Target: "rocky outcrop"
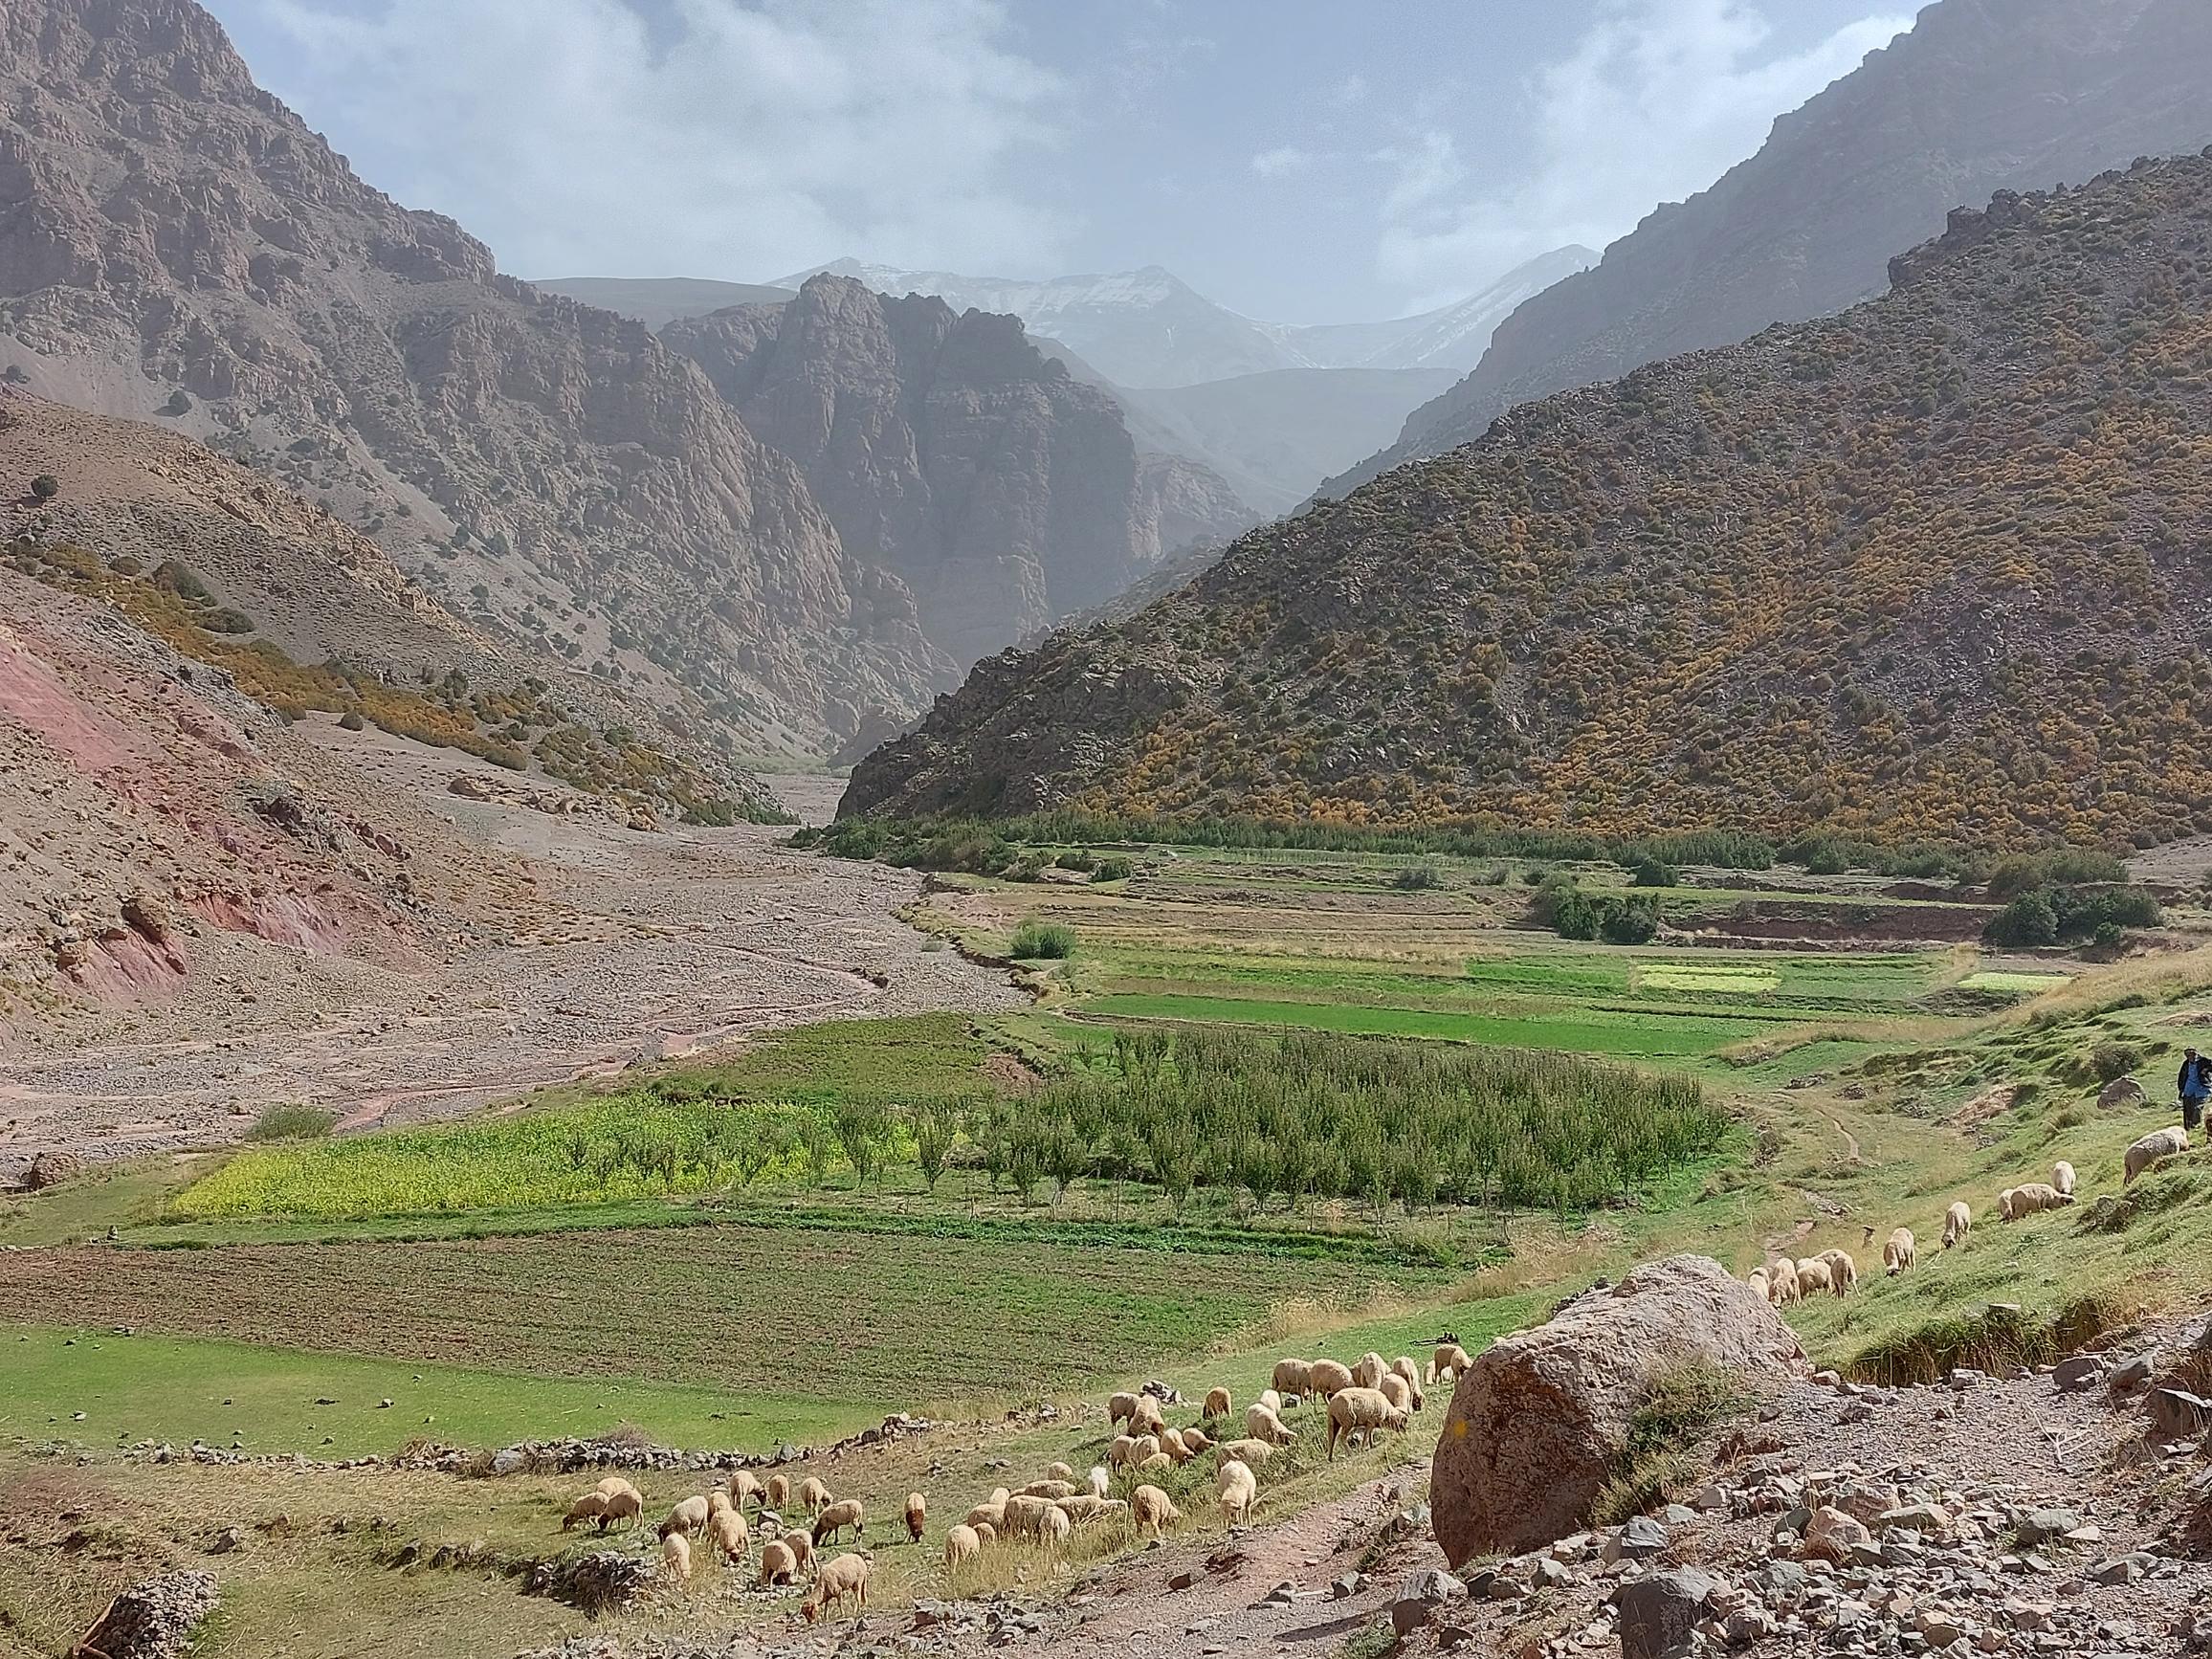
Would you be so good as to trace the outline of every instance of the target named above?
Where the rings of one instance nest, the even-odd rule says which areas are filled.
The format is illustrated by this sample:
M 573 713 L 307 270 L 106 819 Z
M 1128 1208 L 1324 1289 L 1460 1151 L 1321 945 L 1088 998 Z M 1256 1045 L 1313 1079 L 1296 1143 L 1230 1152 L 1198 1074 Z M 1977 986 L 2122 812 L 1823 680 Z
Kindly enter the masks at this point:
M 195 1630 L 214 1609 L 219 1593 L 215 1577 L 202 1570 L 181 1570 L 146 1580 L 119 1594 L 71 1653 L 98 1659 L 181 1659 L 190 1647 Z
M 2212 538 L 2212 383 L 2174 369 L 2198 352 L 2208 288 L 2200 226 L 2212 206 L 2212 159 L 2189 157 L 2002 204 L 2002 224 L 1931 249 L 1903 288 L 1837 318 L 1785 327 L 1515 409 L 1478 442 L 1240 539 L 1217 564 L 1142 609 L 982 664 L 917 727 L 859 765 L 840 809 L 848 814 L 1073 808 L 1130 816 L 1319 818 L 1371 825 L 1459 820 L 1627 834 L 1728 825 L 1770 834 L 2001 845 L 2113 838 L 2148 845 L 2212 830 L 2212 773 L 2197 738 L 2212 712 L 2212 566 L 2186 552 Z
M 491 253 L 445 217 L 406 210 L 356 178 L 343 158 L 253 80 L 217 24 L 191 0 L 24 0 L 0 11 L 0 371 L 61 401 L 171 423 L 318 502 L 377 541 L 456 611 L 670 706 L 751 752 L 830 745 L 871 706 L 915 707 L 952 669 L 918 630 L 912 595 L 887 570 L 851 559 L 794 465 L 756 440 L 695 367 L 636 324 L 498 276 Z
M 814 276 L 789 304 L 739 307 L 668 324 L 661 338 L 698 365 L 752 431 L 798 466 L 852 556 L 889 573 L 916 596 L 923 630 L 963 665 L 1061 616 L 1109 599 L 1187 542 L 1239 528 L 1250 520 L 1221 480 L 1190 462 L 1139 454 L 1112 396 L 1075 379 L 1029 342 L 1018 319 L 971 311 L 960 315 L 935 297 L 886 298 L 845 276 Z
M 1629 1414 L 1656 1374 L 1667 1365 L 1698 1359 L 1726 1367 L 1751 1382 L 1785 1380 L 1804 1370 L 1804 1352 L 1779 1315 L 1716 1262 L 1691 1255 L 1638 1266 L 1618 1284 L 1574 1300 L 1544 1325 L 1502 1339 L 1481 1354 L 1456 1386 L 1432 1470 L 1430 1501 L 1437 1539 L 1454 1567 L 1476 1554 L 1532 1549 L 1575 1531 L 1626 1451 Z
M 1939 232 L 1953 206 L 2081 180 L 2141 156 L 2190 153 L 2212 142 L 2212 106 L 2201 94 L 2212 65 L 2212 10 L 2186 0 L 1941 0 L 1921 11 L 1914 30 L 1777 123 L 1761 150 L 1690 201 L 1661 207 L 1606 252 L 1602 262 L 1525 301 L 1497 330 L 1474 373 L 1409 416 L 1398 444 L 1321 488 L 1332 498 L 1408 459 L 1436 455 L 1479 436 L 1505 409 L 1565 388 L 1611 379 L 1662 358 L 1747 339 L 1768 324 L 1829 314 L 1881 291 L 1891 257 Z

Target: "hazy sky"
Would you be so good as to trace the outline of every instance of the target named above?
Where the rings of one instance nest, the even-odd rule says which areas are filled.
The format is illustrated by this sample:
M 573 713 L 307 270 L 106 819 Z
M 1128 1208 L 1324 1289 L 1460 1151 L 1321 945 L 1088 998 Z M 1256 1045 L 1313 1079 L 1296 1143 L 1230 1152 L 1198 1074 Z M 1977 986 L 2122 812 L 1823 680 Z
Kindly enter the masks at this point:
M 1603 247 L 1659 202 L 1691 194 L 1757 148 L 1771 122 L 1911 24 L 1911 0 L 209 0 L 261 80 L 401 202 L 452 213 L 522 276 L 684 275 L 759 281 L 842 255 L 979 275 L 1041 276 L 1162 264 L 1224 305 L 1269 320 L 1321 322 L 1397 315 L 1468 294 L 1522 258 L 1573 240 Z

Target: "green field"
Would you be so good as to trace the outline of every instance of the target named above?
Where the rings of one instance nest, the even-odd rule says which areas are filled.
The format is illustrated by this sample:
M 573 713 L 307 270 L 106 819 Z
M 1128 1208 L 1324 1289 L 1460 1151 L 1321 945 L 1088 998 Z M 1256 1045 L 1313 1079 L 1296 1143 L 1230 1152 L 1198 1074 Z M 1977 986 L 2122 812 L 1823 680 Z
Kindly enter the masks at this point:
M 1753 1019 L 1604 1010 L 1516 1015 L 1462 1013 L 1314 1002 L 1272 1001 L 1257 998 L 1161 994 L 1109 994 L 1084 1000 L 1086 1011 L 1122 1019 L 1209 1021 L 1296 1027 L 1349 1033 L 1432 1038 L 1626 1057 L 1672 1058 L 1705 1055 L 1762 1032 L 1767 1026 Z

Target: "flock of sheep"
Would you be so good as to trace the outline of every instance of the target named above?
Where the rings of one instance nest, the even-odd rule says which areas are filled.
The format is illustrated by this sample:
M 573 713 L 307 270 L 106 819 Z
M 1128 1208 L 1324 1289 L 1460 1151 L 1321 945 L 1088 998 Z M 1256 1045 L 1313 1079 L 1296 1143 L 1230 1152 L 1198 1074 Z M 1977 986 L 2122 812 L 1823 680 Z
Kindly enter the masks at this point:
M 1000 1488 L 945 1532 L 943 1561 L 948 1580 L 963 1572 L 1002 1540 L 1023 1540 L 1057 1557 L 1078 1529 L 1125 1516 L 1138 1537 L 1161 1537 L 1185 1518 L 1164 1489 L 1142 1478 L 1213 1452 L 1217 1508 L 1231 1525 L 1250 1520 L 1258 1500 L 1258 1472 L 1277 1449 L 1297 1438 L 1283 1415 L 1310 1399 L 1325 1406 L 1324 1447 L 1331 1461 L 1338 1444 L 1372 1443 L 1379 1430 L 1402 1431 L 1426 1400 L 1425 1385 L 1454 1380 L 1470 1363 L 1465 1348 L 1449 1338 L 1437 1346 L 1426 1371 L 1409 1356 L 1388 1360 L 1371 1351 L 1355 1362 L 1281 1359 L 1272 1369 L 1272 1385 L 1243 1412 L 1241 1438 L 1216 1438 L 1236 1416 L 1228 1388 L 1209 1388 L 1195 1425 L 1180 1429 L 1166 1424 L 1161 1400 L 1148 1393 L 1117 1393 L 1108 1402 L 1109 1427 L 1117 1431 L 1101 1462 L 1078 1484 L 1070 1466 L 1056 1462 L 1018 1492 Z M 823 1480 L 738 1470 L 719 1488 L 679 1501 L 657 1527 L 665 1569 L 680 1584 L 692 1579 L 694 1540 L 704 1537 L 730 1566 L 746 1562 L 759 1531 L 758 1588 L 776 1588 L 813 1575 L 800 1610 L 809 1624 L 841 1610 L 848 1598 L 866 1608 L 872 1559 L 863 1548 L 867 1510 L 861 1497 L 835 1498 Z M 589 1522 L 603 1532 L 643 1516 L 643 1495 L 625 1476 L 609 1474 L 568 1505 L 562 1530 Z M 902 1521 L 910 1542 L 920 1543 L 928 1516 L 927 1497 L 918 1490 L 905 1497 Z M 817 1550 L 849 1530 L 856 1551 L 820 1561 Z M 803 1511 L 812 1518 L 807 1527 L 785 1526 L 784 1515 Z M 1117 1478 L 1128 1495 L 1112 1496 Z
M 1824 1291 L 1841 1297 L 1855 1287 L 1858 1277 L 1857 1263 L 1847 1251 L 1835 1248 L 1797 1261 L 1784 1256 L 1751 1271 L 1745 1282 L 1759 1294 L 1773 1305 L 1788 1305 Z M 2075 1202 L 2076 1174 L 2071 1163 L 2061 1160 L 2054 1166 L 2050 1182 L 2009 1186 L 1999 1195 L 1996 1209 L 2002 1220 L 2012 1221 Z M 2178 1124 L 2145 1135 L 2129 1146 L 2124 1161 L 2124 1186 L 2163 1159 L 2189 1150 L 2188 1131 Z M 1910 1228 L 1894 1228 L 1881 1248 L 1885 1272 L 1892 1276 L 1912 1269 L 1916 1263 L 1916 1242 Z M 1946 1250 L 1963 1240 L 1974 1226 L 1971 1206 L 1963 1201 L 1955 1201 L 1947 1207 L 1941 1243 Z M 1874 1228 L 1866 1228 L 1866 1243 L 1873 1243 Z

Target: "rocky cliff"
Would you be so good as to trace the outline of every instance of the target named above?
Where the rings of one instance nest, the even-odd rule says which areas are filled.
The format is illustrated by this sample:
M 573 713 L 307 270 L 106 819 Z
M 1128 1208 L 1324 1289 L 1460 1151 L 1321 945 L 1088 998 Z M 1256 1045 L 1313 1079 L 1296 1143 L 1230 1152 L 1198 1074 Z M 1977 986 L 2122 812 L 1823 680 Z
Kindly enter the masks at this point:
M 638 325 L 499 276 L 489 252 L 443 217 L 405 210 L 356 178 L 342 158 L 252 79 L 216 23 L 189 0 L 22 0 L 0 15 L 0 372 L 62 401 L 172 423 L 329 508 L 431 579 L 454 609 L 650 697 L 738 748 L 817 747 L 855 730 L 872 705 L 911 706 L 951 673 L 896 577 L 850 557 L 794 465 L 756 440 L 697 370 Z
M 852 557 L 890 573 L 916 596 L 923 630 L 963 665 L 1056 618 L 1112 597 L 1191 540 L 1231 533 L 1251 521 L 1221 480 L 1187 461 L 1139 454 L 1114 399 L 1039 353 L 1016 318 L 954 310 L 936 297 L 887 298 L 848 277 L 814 276 L 789 304 L 743 306 L 668 324 L 661 338 L 697 364 L 752 431 L 798 467 Z
M 909 737 L 882 747 L 854 772 L 846 812 L 1017 811 L 1066 804 L 1113 812 L 1322 817 L 1404 824 L 1467 817 L 1626 831 L 1714 826 L 1989 844 L 2068 837 L 2145 845 L 2212 829 L 2212 778 L 2199 739 L 2212 709 L 2212 567 L 2199 554 L 2212 533 L 2212 163 L 2190 157 L 1958 216 L 1941 242 L 1898 265 L 1904 284 L 1879 301 L 1516 409 L 1479 441 L 1245 538 L 1193 584 L 1129 618 L 985 662 Z
M 1407 459 L 1434 455 L 1477 437 L 1506 408 L 1565 388 L 1608 380 L 1661 358 L 1743 340 L 1771 323 L 1825 315 L 1881 292 L 1890 257 L 1939 232 L 1951 207 L 2081 180 L 2141 156 L 2193 152 L 2212 141 L 2212 10 L 2191 0 L 1941 0 L 1922 11 L 1913 31 L 1777 123 L 1760 151 L 1689 202 L 1662 207 L 1606 252 L 1602 262 L 1527 300 L 1498 328 L 1475 372 L 1409 416 L 1397 444 L 1320 489 L 1333 498 Z

